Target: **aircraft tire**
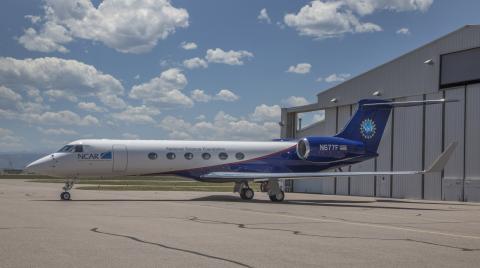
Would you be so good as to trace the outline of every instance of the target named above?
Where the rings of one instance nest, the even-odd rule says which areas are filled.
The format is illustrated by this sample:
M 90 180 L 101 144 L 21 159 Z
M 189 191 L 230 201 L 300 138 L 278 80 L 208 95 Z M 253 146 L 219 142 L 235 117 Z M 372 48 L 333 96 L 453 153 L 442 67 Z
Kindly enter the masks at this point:
M 241 199 L 245 200 L 246 199 L 244 189 L 241 189 L 239 194 L 240 194 Z
M 249 200 L 253 199 L 254 195 L 254 191 L 250 188 L 245 188 L 247 189 L 242 189 L 244 198 L 245 200 Z
M 62 192 L 60 196 L 61 200 L 70 200 L 71 196 L 69 192 Z
M 274 195 L 269 195 L 269 197 L 272 202 L 282 202 L 284 200 L 285 196 L 284 191 L 280 191 L 280 192 Z

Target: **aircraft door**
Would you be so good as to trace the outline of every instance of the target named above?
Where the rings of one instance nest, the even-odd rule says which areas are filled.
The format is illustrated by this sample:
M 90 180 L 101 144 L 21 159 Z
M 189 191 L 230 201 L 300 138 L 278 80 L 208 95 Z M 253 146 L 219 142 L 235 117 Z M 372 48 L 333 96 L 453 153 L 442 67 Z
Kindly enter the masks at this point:
M 128 154 L 126 145 L 113 145 L 113 171 L 116 172 L 122 172 L 127 170 L 128 158 Z

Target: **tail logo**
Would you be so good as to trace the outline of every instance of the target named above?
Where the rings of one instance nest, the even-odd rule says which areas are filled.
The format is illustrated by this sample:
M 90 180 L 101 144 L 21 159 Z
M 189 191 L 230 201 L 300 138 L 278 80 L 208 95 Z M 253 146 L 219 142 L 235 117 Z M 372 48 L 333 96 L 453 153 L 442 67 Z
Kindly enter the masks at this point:
M 376 125 L 374 121 L 372 119 L 368 118 L 361 122 L 360 129 L 361 134 L 365 139 L 369 139 L 373 138 L 376 132 Z

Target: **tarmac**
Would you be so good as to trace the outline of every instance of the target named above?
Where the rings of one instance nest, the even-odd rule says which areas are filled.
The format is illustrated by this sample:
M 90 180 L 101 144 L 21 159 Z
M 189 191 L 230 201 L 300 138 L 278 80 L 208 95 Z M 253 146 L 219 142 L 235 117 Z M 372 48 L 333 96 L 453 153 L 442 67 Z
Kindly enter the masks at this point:
M 257 193 L 253 201 L 241 201 L 237 195 L 232 193 L 120 191 L 98 191 L 72 190 L 72 201 L 60 201 L 61 184 L 24 182 L 20 180 L 0 180 L 0 267 L 210 267 L 445 267 L 480 267 L 480 203 L 466 203 L 381 199 L 358 197 L 287 193 L 284 203 L 271 203 L 265 193 Z

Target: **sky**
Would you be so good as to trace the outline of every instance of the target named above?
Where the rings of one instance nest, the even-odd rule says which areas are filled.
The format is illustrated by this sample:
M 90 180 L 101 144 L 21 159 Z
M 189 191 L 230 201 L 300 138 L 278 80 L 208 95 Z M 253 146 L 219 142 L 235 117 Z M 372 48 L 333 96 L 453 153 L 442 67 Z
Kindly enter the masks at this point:
M 84 138 L 229 140 L 267 140 L 279 137 L 280 108 L 315 103 L 316 94 L 468 24 L 479 24 L 480 0 L 326 0 L 304 1 L 278 0 L 273 1 L 207 0 L 198 1 L 176 0 L 111 0 L 99 1 L 81 0 L 73 1 L 51 0 L 5 0 L 0 11 L 0 131 L 0 152 L 50 152 L 73 140 Z

